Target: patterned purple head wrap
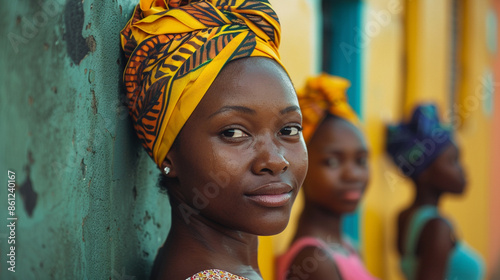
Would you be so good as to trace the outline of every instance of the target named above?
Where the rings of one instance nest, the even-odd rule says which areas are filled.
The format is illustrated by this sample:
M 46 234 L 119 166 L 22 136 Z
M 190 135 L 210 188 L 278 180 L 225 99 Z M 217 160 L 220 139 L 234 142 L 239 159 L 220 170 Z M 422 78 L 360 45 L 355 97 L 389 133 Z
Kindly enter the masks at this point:
M 408 123 L 402 123 L 398 125 L 388 126 L 386 147 L 388 153 L 394 162 L 405 175 L 411 178 L 416 179 L 444 150 L 447 147 L 453 143 L 452 134 L 452 130 L 450 126 L 446 126 L 440 123 L 436 106 L 432 104 L 425 104 L 417 107 L 414 112 L 411 119 Z

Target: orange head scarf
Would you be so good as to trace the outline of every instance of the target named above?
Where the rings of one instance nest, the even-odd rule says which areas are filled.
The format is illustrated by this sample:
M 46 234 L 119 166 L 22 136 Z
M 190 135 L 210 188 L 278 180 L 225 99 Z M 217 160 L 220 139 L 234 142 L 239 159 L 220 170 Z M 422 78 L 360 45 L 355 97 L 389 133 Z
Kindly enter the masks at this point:
M 181 129 L 225 64 L 235 59 L 253 56 L 268 57 L 281 64 L 278 52 L 281 31 L 277 15 L 267 1 L 247 0 L 141 0 L 128 24 L 121 32 L 121 44 L 128 61 L 124 74 L 124 80 L 130 113 L 138 136 L 149 155 L 160 166 Z
M 309 78 L 304 89 L 297 91 L 298 98 L 303 117 L 303 135 L 306 142 L 309 142 L 317 128 L 324 118 L 329 114 L 342 118 L 357 126 L 359 125 L 359 120 L 354 111 L 347 102 L 346 92 L 350 85 L 348 80 L 340 77 L 328 75 L 324 73 L 316 77 Z

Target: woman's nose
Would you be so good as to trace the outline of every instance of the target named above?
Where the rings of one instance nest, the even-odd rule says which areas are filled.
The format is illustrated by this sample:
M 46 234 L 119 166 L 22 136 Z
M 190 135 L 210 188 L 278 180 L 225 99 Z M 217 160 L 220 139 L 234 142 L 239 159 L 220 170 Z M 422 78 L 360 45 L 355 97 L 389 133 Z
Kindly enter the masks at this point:
M 354 162 L 347 162 L 349 163 L 345 163 L 344 167 L 342 169 L 342 173 L 341 178 L 345 181 L 358 181 L 362 179 L 363 179 L 365 173 L 365 169 Z
M 284 148 L 274 139 L 268 139 L 271 137 L 267 137 L 255 144 L 255 159 L 252 167 L 252 171 L 256 174 L 262 175 L 267 173 L 268 174 L 275 175 L 280 174 L 284 172 L 288 169 L 290 163 L 286 160 Z

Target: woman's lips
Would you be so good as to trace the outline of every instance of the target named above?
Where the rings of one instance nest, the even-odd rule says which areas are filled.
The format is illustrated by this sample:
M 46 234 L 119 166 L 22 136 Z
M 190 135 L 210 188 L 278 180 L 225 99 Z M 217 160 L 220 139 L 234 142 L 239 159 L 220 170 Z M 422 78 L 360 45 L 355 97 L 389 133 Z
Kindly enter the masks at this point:
M 253 201 L 260 205 L 267 207 L 280 207 L 285 205 L 288 204 L 292 197 L 292 193 L 291 192 L 277 195 L 247 195 L 248 198 Z
M 361 190 L 352 190 L 348 191 L 345 191 L 343 194 L 344 201 L 345 200 L 351 201 L 355 202 L 360 200 L 363 194 Z
M 259 187 L 245 194 L 249 199 L 258 204 L 265 207 L 279 207 L 283 206 L 287 204 L 291 201 L 293 188 L 289 185 L 284 183 L 270 183 Z

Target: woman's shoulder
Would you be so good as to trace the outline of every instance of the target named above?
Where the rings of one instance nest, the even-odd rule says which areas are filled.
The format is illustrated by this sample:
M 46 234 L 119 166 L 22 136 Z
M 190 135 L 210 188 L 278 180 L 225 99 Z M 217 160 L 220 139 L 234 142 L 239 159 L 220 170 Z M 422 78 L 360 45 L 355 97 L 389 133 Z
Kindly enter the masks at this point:
M 294 241 L 285 253 L 278 257 L 278 262 L 290 263 L 296 258 L 299 253 L 303 253 L 305 249 L 313 249 L 317 250 L 320 249 L 324 249 L 328 247 L 323 241 L 317 238 L 313 237 L 301 237 Z
M 236 275 L 233 274 L 226 271 L 215 269 L 209 269 L 211 270 L 206 270 L 199 272 L 196 274 L 186 279 L 187 280 L 250 280 L 247 278 Z
M 413 206 L 403 210 L 399 213 L 397 223 L 398 232 L 397 237 L 397 248 L 401 256 L 415 256 L 421 244 L 426 243 L 424 246 L 430 246 L 429 241 L 434 241 L 439 239 L 440 242 L 444 240 L 450 239 L 450 235 L 454 240 L 454 232 L 452 224 L 447 218 L 442 215 L 437 207 L 433 205 L 426 205 L 417 207 Z M 429 238 L 429 236 L 437 236 L 438 234 L 439 238 Z
M 400 213 L 398 220 L 398 225 L 401 230 L 405 229 L 407 235 L 413 235 L 419 236 L 422 231 L 426 228 L 434 228 L 434 230 L 440 230 L 447 229 L 453 231 L 453 226 L 450 220 L 445 216 L 443 216 L 437 207 L 432 205 L 427 205 L 416 208 L 406 210 Z
M 412 216 L 410 226 L 410 231 L 416 231 L 422 235 L 427 233 L 432 236 L 442 232 L 447 237 L 454 232 L 454 228 L 452 223 L 447 217 L 442 215 L 438 208 L 434 206 L 428 206 L 426 207 L 421 207 L 415 211 Z
M 330 279 L 334 280 L 341 279 L 335 258 L 332 250 L 326 246 L 321 245 L 317 246 L 312 245 L 304 247 L 300 250 L 292 261 L 288 271 L 288 275 L 289 279 Z
M 312 279 L 340 279 L 338 271 L 334 260 L 332 251 L 325 242 L 320 239 L 313 237 L 303 237 L 296 240 L 291 246 L 286 253 L 280 256 L 277 260 L 277 280 L 288 279 L 303 279 L 307 278 Z

